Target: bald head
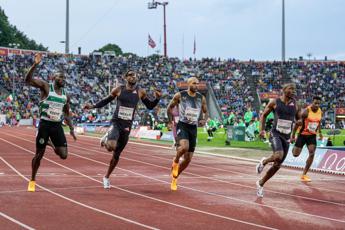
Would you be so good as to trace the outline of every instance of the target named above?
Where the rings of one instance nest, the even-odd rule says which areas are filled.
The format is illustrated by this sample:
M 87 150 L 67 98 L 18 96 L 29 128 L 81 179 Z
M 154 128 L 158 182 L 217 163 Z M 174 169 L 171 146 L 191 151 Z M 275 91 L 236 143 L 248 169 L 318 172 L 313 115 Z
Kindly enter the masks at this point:
M 283 89 L 282 90 L 284 95 L 288 97 L 289 98 L 293 98 L 295 96 L 296 92 L 296 84 L 294 83 L 287 83 L 283 85 Z
M 188 86 L 194 82 L 200 83 L 199 82 L 199 80 L 195 77 L 190 77 L 190 79 L 189 77 L 187 81 L 188 85 Z
M 199 84 L 199 80 L 195 77 L 191 77 L 187 80 L 188 88 L 189 90 L 194 93 L 197 92 L 198 84 Z
M 294 83 L 287 83 L 283 85 L 283 90 L 289 87 L 291 87 L 296 88 L 296 84 Z

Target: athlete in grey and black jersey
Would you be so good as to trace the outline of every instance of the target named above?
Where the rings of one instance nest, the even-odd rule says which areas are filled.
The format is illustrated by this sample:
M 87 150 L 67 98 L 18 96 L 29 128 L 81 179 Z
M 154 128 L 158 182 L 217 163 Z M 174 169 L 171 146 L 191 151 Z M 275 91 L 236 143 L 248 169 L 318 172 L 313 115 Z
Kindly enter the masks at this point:
M 70 100 L 64 89 L 64 73 L 56 73 L 54 76 L 54 84 L 48 84 L 48 82 L 38 79 L 32 77 L 35 69 L 41 61 L 41 54 L 36 54 L 35 57 L 34 63 L 27 74 L 25 78 L 26 83 L 34 87 L 39 88 L 41 93 L 40 112 L 40 121 L 36 138 L 36 153 L 32 161 L 32 172 L 31 179 L 28 186 L 28 191 L 33 192 L 35 191 L 35 178 L 42 158 L 45 152 L 46 146 L 50 138 L 53 145 L 55 153 L 60 156 L 61 159 L 67 159 L 67 141 L 62 126 L 63 115 L 65 121 L 70 128 L 70 133 L 76 141 L 76 137 L 74 134 L 74 130 L 69 116 L 70 112 L 69 102 Z
M 172 126 L 173 115 L 172 110 L 177 104 L 179 107 L 179 121 L 177 125 L 177 136 L 178 146 L 176 156 L 173 161 L 172 170 L 172 177 L 171 190 L 177 190 L 177 178 L 188 165 L 191 160 L 196 146 L 197 130 L 198 123 L 203 127 L 208 117 L 207 111 L 206 100 L 204 96 L 197 92 L 197 88 L 199 83 L 198 79 L 194 77 L 188 78 L 188 90 L 180 92 L 174 95 L 174 96 L 168 107 L 169 126 Z M 183 161 L 179 165 L 179 160 L 182 155 L 184 156 Z M 199 119 L 201 112 L 203 115 L 201 119 Z
M 136 108 L 140 99 L 148 109 L 153 109 L 158 103 L 161 96 L 161 90 L 155 90 L 155 100 L 149 100 L 145 90 L 138 87 L 137 84 L 138 79 L 137 74 L 133 71 L 127 71 L 124 77 L 126 81 L 126 85 L 117 87 L 112 90 L 109 96 L 100 101 L 94 105 L 88 104 L 84 105 L 84 109 L 91 109 L 103 107 L 115 99 L 117 102 L 115 111 L 112 120 L 112 125 L 106 134 L 101 140 L 101 146 L 103 146 L 110 152 L 114 152 L 107 172 L 103 179 L 104 188 L 110 188 L 110 184 L 109 177 L 119 161 L 120 155 L 127 144 Z
M 269 169 L 264 177 L 260 180 L 256 182 L 257 188 L 257 194 L 259 197 L 263 197 L 263 186 L 279 169 L 282 163 L 285 159 L 287 155 L 289 147 L 289 141 L 292 130 L 293 123 L 296 121 L 301 122 L 300 117 L 300 108 L 298 107 L 294 98 L 296 87 L 294 83 L 290 83 L 283 86 L 283 95 L 276 99 L 271 100 L 265 109 L 260 119 L 260 136 L 264 137 L 265 133 L 265 128 L 266 118 L 268 114 L 272 111 L 274 112 L 274 119 L 273 126 L 271 130 L 271 134 L 270 139 L 272 145 L 273 153 L 269 158 L 264 158 L 260 161 L 256 167 L 256 170 L 258 174 L 262 172 L 265 165 L 273 161 L 273 166 Z

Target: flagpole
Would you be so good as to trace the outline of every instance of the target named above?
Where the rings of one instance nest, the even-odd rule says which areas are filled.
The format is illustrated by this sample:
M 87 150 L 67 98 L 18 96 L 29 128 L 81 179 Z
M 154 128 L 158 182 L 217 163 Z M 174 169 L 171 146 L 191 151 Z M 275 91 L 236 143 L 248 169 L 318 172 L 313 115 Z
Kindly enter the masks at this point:
M 193 51 L 194 59 L 195 61 L 196 47 L 196 41 L 195 36 L 194 34 L 194 38 Z
M 147 58 L 149 55 L 149 42 L 147 42 Z M 148 33 L 148 37 L 149 39 L 149 35 Z
M 182 36 L 182 62 L 184 59 L 184 33 Z

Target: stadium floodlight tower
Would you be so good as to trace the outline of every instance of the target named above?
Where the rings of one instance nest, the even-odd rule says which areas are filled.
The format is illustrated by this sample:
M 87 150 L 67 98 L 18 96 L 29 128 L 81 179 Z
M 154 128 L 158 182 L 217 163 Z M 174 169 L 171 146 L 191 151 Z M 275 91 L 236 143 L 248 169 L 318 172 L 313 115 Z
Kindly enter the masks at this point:
M 15 94 L 15 77 L 17 73 L 16 62 L 16 54 L 15 52 L 13 57 L 14 59 L 13 63 L 13 67 L 14 73 L 12 79 L 12 94 L 13 100 L 14 102 Z M 18 49 L 20 46 L 20 44 L 18 43 L 9 43 L 9 46 L 15 49 Z
M 148 5 L 148 9 L 155 9 L 159 6 L 157 5 L 162 5 L 163 7 L 163 17 L 164 23 L 163 21 L 164 35 L 164 57 L 167 57 L 167 48 L 166 31 L 166 7 L 168 4 L 168 2 L 159 2 L 152 0 L 152 2 L 149 2 Z

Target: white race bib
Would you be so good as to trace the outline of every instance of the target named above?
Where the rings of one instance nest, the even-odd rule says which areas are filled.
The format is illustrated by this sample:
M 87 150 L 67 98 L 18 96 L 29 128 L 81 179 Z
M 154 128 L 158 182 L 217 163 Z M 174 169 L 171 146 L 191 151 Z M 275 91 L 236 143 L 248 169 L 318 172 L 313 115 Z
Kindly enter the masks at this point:
M 47 114 L 50 120 L 56 121 L 60 121 L 63 114 L 63 104 L 49 101 L 46 103 L 50 106 L 49 107 L 46 111 Z
M 199 109 L 188 107 L 187 107 L 185 111 L 185 116 L 187 119 L 189 121 L 194 123 L 198 121 L 199 116 L 200 112 Z
M 313 132 L 314 133 L 315 133 L 318 127 L 319 123 L 317 122 L 309 122 L 308 125 L 308 127 L 307 127 L 309 131 Z
M 278 118 L 276 130 L 280 132 L 281 133 L 285 134 L 289 134 L 291 133 L 292 121 L 289 120 L 279 119 Z
M 132 120 L 134 109 L 135 108 L 123 107 L 125 106 L 121 106 L 119 107 L 118 118 L 125 120 Z

